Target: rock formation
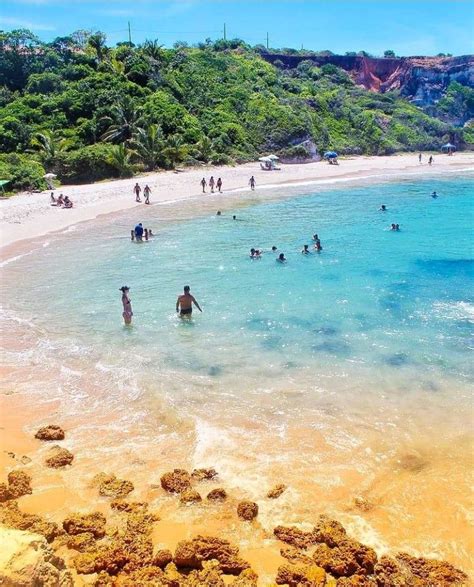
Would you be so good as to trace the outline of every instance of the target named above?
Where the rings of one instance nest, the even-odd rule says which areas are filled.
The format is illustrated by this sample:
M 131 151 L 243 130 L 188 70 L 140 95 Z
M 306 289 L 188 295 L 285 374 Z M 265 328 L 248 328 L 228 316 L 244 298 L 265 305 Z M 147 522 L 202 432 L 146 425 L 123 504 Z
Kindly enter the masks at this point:
M 66 437 L 64 431 L 59 425 L 49 425 L 39 429 L 35 434 L 35 438 L 45 441 L 55 441 L 62 440 Z
M 180 493 L 185 490 L 191 488 L 191 477 L 188 472 L 182 469 L 175 469 L 171 472 L 167 472 L 160 479 L 162 488 L 166 491 L 172 493 Z
M 258 513 L 258 506 L 255 502 L 247 501 L 243 501 L 238 504 L 237 511 L 238 516 L 243 520 L 250 521 L 257 517 Z

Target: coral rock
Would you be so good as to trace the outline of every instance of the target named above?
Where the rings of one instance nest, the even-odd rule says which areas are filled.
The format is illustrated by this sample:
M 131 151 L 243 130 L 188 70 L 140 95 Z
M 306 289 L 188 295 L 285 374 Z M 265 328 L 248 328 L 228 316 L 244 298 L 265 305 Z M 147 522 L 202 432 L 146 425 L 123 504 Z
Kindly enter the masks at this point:
M 132 513 L 139 512 L 145 512 L 149 505 L 145 502 L 130 502 L 122 500 L 115 500 L 110 503 L 110 508 L 120 512 Z
M 184 504 L 195 503 L 201 502 L 202 500 L 201 495 L 196 491 L 192 489 L 188 489 L 181 493 L 180 498 L 180 502 Z
M 85 532 L 80 534 L 69 536 L 66 542 L 67 547 L 70 549 L 76 550 L 80 552 L 84 552 L 88 551 L 92 549 L 96 546 L 94 534 L 91 532 Z
M 227 499 L 227 492 L 222 488 L 218 488 L 211 490 L 207 495 L 207 499 L 211 501 L 223 501 Z
M 49 425 L 39 429 L 35 434 L 35 438 L 46 441 L 55 441 L 62 440 L 66 437 L 64 431 L 59 425 Z
M 214 559 L 218 561 L 221 570 L 225 573 L 238 575 L 242 571 L 249 568 L 249 564 L 238 556 L 238 548 L 231 545 L 228 541 L 214 537 L 197 536 L 193 539 L 179 542 L 175 552 L 174 560 L 177 567 L 181 567 L 197 569 L 201 569 L 203 561 L 208 561 Z
M 193 570 L 188 576 L 186 584 L 187 587 L 226 587 L 222 577 L 222 573 L 219 567 L 219 563 L 214 560 L 203 563 L 203 569 L 200 571 Z
M 99 484 L 99 494 L 102 496 L 111 497 L 115 499 L 126 497 L 130 493 L 134 490 L 134 486 L 132 482 L 125 480 L 119 479 L 114 475 L 104 477 Z
M 4 503 L 4 502 L 9 500 L 11 497 L 8 487 L 6 483 L 0 483 L 0 503 Z
M 153 560 L 153 564 L 163 569 L 170 563 L 172 562 L 173 558 L 171 551 L 164 549 L 159 549 L 154 555 Z
M 215 478 L 218 474 L 216 470 L 212 468 L 198 468 L 200 469 L 195 469 L 193 470 L 191 475 L 193 479 L 197 481 L 210 480 Z
M 28 530 L 33 533 L 39 534 L 45 537 L 48 542 L 51 542 L 62 533 L 57 524 L 45 520 L 37 515 L 24 513 L 19 510 L 18 505 L 16 501 L 12 501 L 0 506 L 0 523 L 8 527 L 23 530 Z
M 312 565 L 314 561 L 311 557 L 307 555 L 302 553 L 297 549 L 293 547 L 287 547 L 280 549 L 280 555 L 284 558 L 286 558 L 289 562 L 293 564 Z
M 337 587 L 378 587 L 376 581 L 373 577 L 369 577 L 361 575 L 353 575 L 350 577 L 342 577 L 337 580 Z M 384 587 L 388 587 L 386 584 Z
M 354 540 L 348 540 L 340 542 L 338 546 L 331 548 L 326 544 L 319 544 L 313 554 L 313 559 L 317 564 L 336 577 L 348 577 L 355 574 L 362 575 L 371 575 L 374 571 L 374 567 L 377 562 L 377 556 L 374 550 Z
M 345 528 L 339 522 L 324 515 L 321 515 L 318 522 L 313 531 L 312 543 L 324 543 L 331 547 L 337 546 L 341 542 L 347 540 L 347 536 Z
M 188 472 L 182 469 L 175 469 L 171 472 L 167 472 L 160 479 L 162 488 L 166 491 L 172 493 L 180 493 L 190 488 L 191 486 L 191 477 Z
M 354 498 L 353 502 L 355 507 L 356 508 L 361 511 L 366 512 L 370 511 L 375 507 L 374 504 L 370 502 L 370 501 L 363 497 L 358 496 Z
M 106 520 L 105 516 L 99 512 L 95 512 L 88 514 L 75 514 L 67 518 L 63 522 L 63 527 L 67 534 L 74 535 L 89 532 L 96 538 L 100 538 L 104 537 Z
M 157 567 L 151 566 L 145 566 L 127 575 L 121 575 L 111 583 L 103 583 L 99 586 L 96 581 L 95 587 L 100 587 L 108 585 L 112 585 L 115 587 L 175 587 L 181 587 L 181 583 L 174 584 L 168 580 L 162 570 Z M 111 577 L 105 573 L 101 573 L 100 576 L 105 577 Z
M 60 446 L 56 446 L 51 448 L 51 455 L 45 460 L 45 464 L 49 467 L 54 468 L 59 468 L 64 467 L 71 464 L 74 458 L 74 456 L 71 452 L 64 448 L 58 447 Z
M 49 587 L 57 586 L 66 587 L 73 587 L 73 581 L 69 572 L 65 570 L 65 565 L 63 560 L 55 555 L 43 537 L 28 532 L 0 527 L 0 541 L 2 548 L 0 559 L 0 584 L 7 586 L 27 587 L 35 585 Z
M 287 488 L 287 486 L 283 484 L 278 484 L 270 490 L 267 494 L 267 498 L 274 499 L 280 497 Z
M 289 585 L 289 587 L 323 587 L 326 583 L 326 572 L 322 568 L 313 564 L 308 566 L 300 565 L 284 565 L 279 567 L 276 579 L 275 581 L 277 585 Z
M 296 527 L 277 526 L 274 530 L 274 535 L 280 540 L 297 548 L 301 549 L 305 549 L 313 544 L 314 537 L 312 533 L 303 531 Z
M 238 516 L 243 520 L 250 521 L 257 517 L 258 513 L 258 506 L 255 502 L 247 501 L 243 501 L 238 504 L 237 511 Z
M 250 569 L 245 569 L 230 585 L 234 587 L 257 587 L 258 583 L 258 575 L 254 571 Z
M 28 494 L 32 494 L 31 481 L 31 477 L 26 471 L 19 470 L 17 471 L 11 471 L 8 475 L 8 482 L 9 486 L 8 489 L 10 498 L 15 499 L 24 495 Z

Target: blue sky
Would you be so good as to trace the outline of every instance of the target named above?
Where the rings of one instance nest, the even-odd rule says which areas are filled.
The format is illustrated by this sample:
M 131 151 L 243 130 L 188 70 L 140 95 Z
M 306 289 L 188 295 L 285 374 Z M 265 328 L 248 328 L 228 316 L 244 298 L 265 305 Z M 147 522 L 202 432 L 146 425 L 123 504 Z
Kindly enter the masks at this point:
M 239 37 L 252 44 L 264 43 L 268 31 L 271 47 L 305 48 L 317 50 L 328 49 L 338 53 L 363 49 L 375 54 L 381 54 L 386 49 L 393 49 L 399 55 L 435 54 L 439 52 L 465 54 L 474 52 L 474 0 L 211 0 L 0 0 L 0 29 L 31 28 L 41 39 L 48 40 L 81 29 L 101 30 L 107 33 L 109 45 L 127 39 L 127 21 L 131 22 L 132 40 L 139 43 L 147 38 L 158 38 L 162 44 L 169 46 L 179 39 L 193 43 L 209 37 L 213 39 L 222 37 L 223 22 L 227 23 L 227 38 Z

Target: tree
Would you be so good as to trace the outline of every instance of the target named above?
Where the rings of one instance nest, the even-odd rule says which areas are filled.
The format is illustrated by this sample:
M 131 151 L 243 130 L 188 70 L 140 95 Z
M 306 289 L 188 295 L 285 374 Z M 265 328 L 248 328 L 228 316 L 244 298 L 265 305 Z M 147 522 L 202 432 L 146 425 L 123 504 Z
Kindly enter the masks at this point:
M 145 40 L 141 48 L 143 54 L 155 61 L 159 61 L 163 56 L 164 53 L 162 44 L 159 44 L 157 39 L 153 40 Z
M 39 152 L 43 161 L 46 166 L 53 164 L 58 155 L 68 149 L 71 145 L 71 139 L 58 138 L 51 131 L 45 130 L 44 131 L 36 133 L 31 140 L 31 144 L 34 149 L 29 152 Z
M 105 44 L 106 40 L 106 35 L 99 31 L 91 35 L 90 35 L 87 41 L 87 45 L 96 53 L 97 59 L 100 63 L 104 60 L 108 52 L 108 49 Z
M 198 158 L 206 163 L 211 160 L 214 153 L 213 143 L 209 137 L 205 136 L 197 143 L 197 149 L 198 153 L 197 154 Z
M 164 137 L 161 128 L 157 124 L 152 124 L 145 129 L 139 127 L 132 143 L 135 149 L 136 154 L 143 163 L 147 170 L 151 171 L 155 169 L 159 166 L 159 162 L 163 160 Z
M 141 129 L 141 112 L 135 108 L 133 102 L 129 99 L 125 99 L 112 106 L 110 116 L 103 117 L 103 120 L 109 122 L 109 126 L 106 132 L 102 135 L 101 139 L 110 142 L 130 142 L 140 127 Z
M 387 57 L 392 58 L 396 57 L 395 52 L 392 50 L 385 50 L 384 53 L 384 57 Z
M 125 177 L 133 175 L 133 167 L 131 162 L 131 158 L 133 153 L 132 151 L 128 149 L 125 143 L 121 143 L 112 147 L 109 157 L 110 164 L 114 166 L 117 170 L 120 176 L 121 177 Z
M 169 137 L 166 143 L 166 147 L 163 149 L 163 153 L 172 168 L 176 167 L 177 164 L 184 160 L 187 155 L 188 151 L 188 147 L 184 143 L 182 138 L 178 135 L 173 135 Z

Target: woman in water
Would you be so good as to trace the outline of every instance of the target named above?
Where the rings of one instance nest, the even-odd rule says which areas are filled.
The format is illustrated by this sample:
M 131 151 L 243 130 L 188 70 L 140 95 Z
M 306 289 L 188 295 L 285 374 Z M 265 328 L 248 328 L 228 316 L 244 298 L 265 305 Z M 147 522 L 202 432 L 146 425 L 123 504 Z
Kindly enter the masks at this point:
M 280 253 L 276 261 L 283 264 L 284 262 L 285 264 L 287 260 L 286 259 L 284 253 Z
M 305 244 L 302 249 L 301 253 L 306 255 L 310 254 L 310 252 L 308 248 L 308 246 L 309 245 Z
M 133 312 L 132 310 L 131 301 L 129 297 L 129 286 L 124 286 L 119 289 L 122 293 L 123 314 L 122 314 L 124 321 L 125 325 L 130 325 L 132 321 Z

